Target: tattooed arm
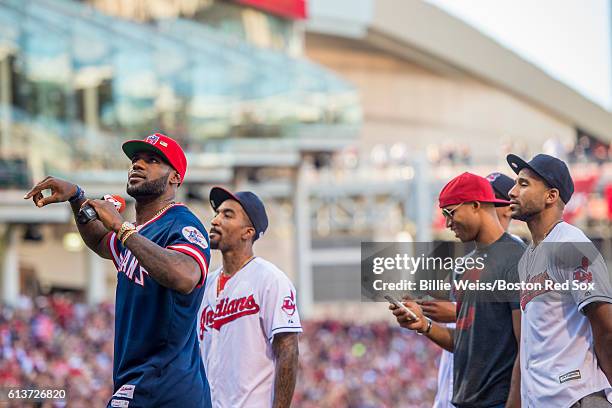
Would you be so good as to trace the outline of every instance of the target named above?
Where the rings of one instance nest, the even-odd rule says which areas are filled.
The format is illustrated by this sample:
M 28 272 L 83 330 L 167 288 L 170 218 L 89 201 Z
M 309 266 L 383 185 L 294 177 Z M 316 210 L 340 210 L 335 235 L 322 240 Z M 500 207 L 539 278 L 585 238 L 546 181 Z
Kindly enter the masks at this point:
M 134 234 L 127 239 L 125 245 L 138 260 L 141 266 L 145 268 L 151 278 L 161 285 L 183 294 L 189 294 L 197 285 L 200 280 L 202 273 L 198 264 L 192 257 L 174 250 L 165 249 L 139 234 Z
M 163 286 L 183 294 L 189 294 L 197 286 L 203 274 L 197 261 L 190 256 L 174 250 L 163 248 L 140 234 L 134 234 L 126 240 L 125 245 L 147 271 L 150 277 Z M 96 211 L 100 220 L 108 230 L 118 232 L 123 220 L 112 203 L 102 200 L 86 200 Z
M 593 302 L 584 307 L 584 311 L 590 322 L 593 334 L 593 338 L 595 353 L 599 365 L 604 373 L 607 377 L 609 382 L 612 382 L 612 304 L 601 302 Z
M 299 353 L 298 344 L 298 337 L 297 333 L 280 333 L 275 335 L 272 346 L 275 359 L 275 372 L 273 408 L 285 408 L 290 407 L 295 387 L 298 365 L 298 357 Z

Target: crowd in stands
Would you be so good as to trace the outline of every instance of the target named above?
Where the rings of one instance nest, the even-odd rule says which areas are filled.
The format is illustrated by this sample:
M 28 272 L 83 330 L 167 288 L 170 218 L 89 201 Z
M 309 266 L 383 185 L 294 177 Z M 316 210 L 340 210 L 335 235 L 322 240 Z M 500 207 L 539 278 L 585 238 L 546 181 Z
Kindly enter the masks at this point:
M 69 407 L 82 407 L 103 406 L 112 393 L 113 314 L 113 307 L 105 303 L 94 308 L 75 302 L 64 296 L 30 298 L 22 296 L 16 308 L 0 307 L 0 383 L 4 387 L 24 389 L 65 389 Z M 11 406 L 28 406 L 57 407 L 65 405 L 48 400 L 42 404 L 23 403 L 19 405 L 15 399 Z
M 296 407 L 311 408 L 329 407 L 372 408 L 410 407 L 412 408 L 431 407 L 436 389 L 437 363 L 439 351 L 429 340 L 386 323 L 374 323 L 362 325 L 345 322 L 328 320 L 304 322 L 304 333 L 300 342 L 300 368 L 294 402 Z
M 425 339 L 385 323 L 357 324 L 332 320 L 304 322 L 304 333 L 300 338 L 300 367 L 293 407 L 318 408 L 430 407 L 436 388 L 436 368 L 439 351 Z M 0 383 L 4 387 L 15 387 L 33 389 L 66 389 L 67 403 L 49 401 L 37 404 L 12 402 L 8 407 L 91 407 L 104 406 L 112 393 L 113 321 L 114 309 L 111 304 L 100 304 L 93 308 L 64 295 L 55 295 L 35 298 L 22 297 L 15 308 L 0 307 Z

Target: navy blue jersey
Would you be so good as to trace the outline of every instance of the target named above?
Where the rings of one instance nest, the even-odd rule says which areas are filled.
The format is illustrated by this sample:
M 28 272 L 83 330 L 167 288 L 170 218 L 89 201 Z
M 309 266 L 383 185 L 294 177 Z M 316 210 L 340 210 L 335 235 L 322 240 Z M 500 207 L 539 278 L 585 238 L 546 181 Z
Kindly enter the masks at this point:
M 203 284 L 206 278 L 210 256 L 209 241 L 205 228 L 195 215 L 184 205 L 176 204 L 146 223 L 137 227 L 140 234 L 162 247 L 180 252 L 192 257 L 200 267 L 202 275 L 198 286 L 188 295 L 181 294 L 157 283 L 128 249 L 122 246 L 115 233 L 109 234 L 108 243 L 118 274 L 115 311 L 114 364 L 113 370 L 114 394 L 108 406 L 125 407 L 211 407 L 209 387 L 200 357 L 196 332 L 197 312 L 203 296 Z

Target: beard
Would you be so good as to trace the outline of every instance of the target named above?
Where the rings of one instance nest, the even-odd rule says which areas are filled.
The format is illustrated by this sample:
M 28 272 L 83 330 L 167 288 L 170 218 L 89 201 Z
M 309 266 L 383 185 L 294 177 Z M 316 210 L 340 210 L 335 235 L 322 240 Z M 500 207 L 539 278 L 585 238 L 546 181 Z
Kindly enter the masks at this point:
M 148 181 L 144 181 L 140 184 L 132 186 L 128 183 L 126 189 L 127 194 L 136 199 L 141 198 L 146 198 L 157 197 L 161 195 L 165 192 L 170 174 L 170 171 L 166 175 L 154 180 Z
M 534 206 L 527 206 L 523 207 L 520 207 L 516 212 L 512 211 L 511 218 L 514 219 L 526 222 L 530 220 L 541 212 L 544 208 L 537 208 Z

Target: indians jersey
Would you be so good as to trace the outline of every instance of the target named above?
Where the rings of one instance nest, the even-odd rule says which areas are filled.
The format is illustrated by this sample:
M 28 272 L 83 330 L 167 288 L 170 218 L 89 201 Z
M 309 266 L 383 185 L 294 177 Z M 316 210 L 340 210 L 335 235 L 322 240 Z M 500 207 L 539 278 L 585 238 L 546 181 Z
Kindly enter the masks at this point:
M 219 281 L 221 269 L 212 273 L 206 283 L 206 287 L 199 314 L 198 328 L 202 357 L 210 383 L 212 401 L 215 408 L 230 408 L 249 407 L 256 408 L 271 407 L 273 400 L 273 392 L 275 369 L 272 342 L 276 334 L 287 332 L 302 332 L 299 316 L 296 305 L 296 290 L 284 273 L 271 263 L 256 256 L 226 282 L 224 288 L 218 293 Z
M 553 407 L 566 408 L 591 393 L 606 390 L 609 401 L 612 401 L 610 386 L 605 375 L 598 366 L 590 323 L 582 311 L 586 305 L 597 301 L 612 303 L 612 291 L 609 275 L 604 260 L 581 230 L 569 224 L 563 222 L 556 225 L 541 243 L 535 247 L 530 245 L 520 260 L 519 273 L 521 281 L 532 286 L 521 291 L 522 324 L 520 353 L 522 406 L 526 408 Z M 576 281 L 579 286 L 566 290 L 562 287 L 551 289 L 551 284 L 574 285 Z
M 197 313 L 203 294 L 203 285 L 207 274 L 210 252 L 206 230 L 194 214 L 184 205 L 176 204 L 146 223 L 137 227 L 140 234 L 161 247 L 180 252 L 193 258 L 200 267 L 201 277 L 198 286 L 189 294 L 182 294 L 157 283 L 129 250 L 122 246 L 115 233 L 109 234 L 108 243 L 117 271 L 118 281 L 116 291 L 114 361 L 113 371 L 114 395 L 109 403 L 110 407 L 160 407 L 164 406 L 197 407 L 210 407 L 210 392 L 199 354 L 196 327 Z

